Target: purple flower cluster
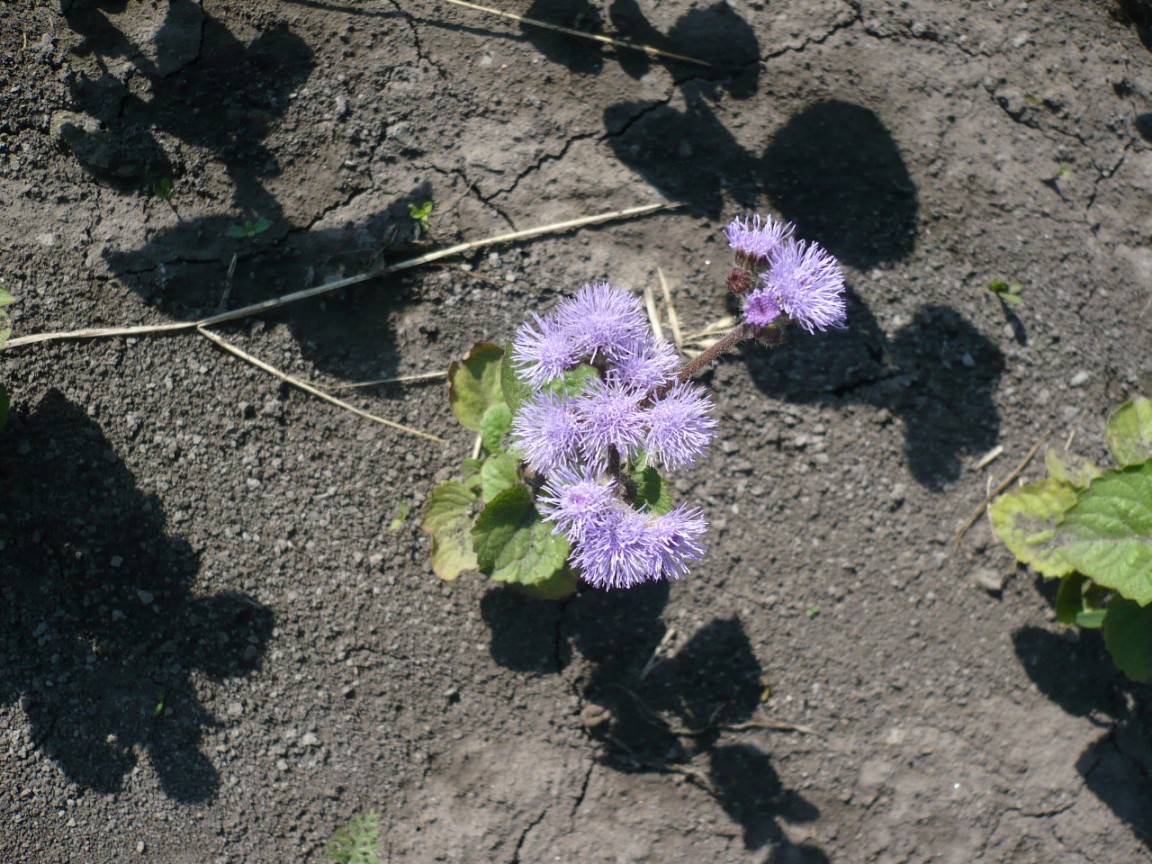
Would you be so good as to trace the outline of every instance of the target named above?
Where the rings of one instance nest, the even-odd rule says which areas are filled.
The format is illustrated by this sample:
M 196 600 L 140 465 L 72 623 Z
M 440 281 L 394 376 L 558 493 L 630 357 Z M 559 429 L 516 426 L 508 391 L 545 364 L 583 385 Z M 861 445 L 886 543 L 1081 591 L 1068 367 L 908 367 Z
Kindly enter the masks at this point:
M 541 511 L 574 545 L 571 561 L 590 584 L 599 587 L 627 587 L 646 581 L 680 578 L 704 552 L 700 541 L 707 527 L 699 510 L 682 506 L 662 516 L 635 507 L 628 494 L 627 470 L 641 464 L 677 469 L 692 466 L 705 452 L 716 432 L 709 399 L 700 385 L 678 381 L 679 358 L 671 344 L 653 339 L 639 299 L 606 283 L 587 285 L 545 317 L 535 316 L 521 327 L 512 345 L 511 361 L 517 375 L 534 393 L 516 412 L 512 426 L 513 441 L 529 468 L 546 478 L 538 504 Z M 573 395 L 557 384 L 564 374 L 584 364 L 596 370 L 586 387 Z
M 743 296 L 744 321 L 758 328 L 793 320 L 809 332 L 844 326 L 846 317 L 843 275 L 836 260 L 818 244 L 795 240 L 792 236 L 793 226 L 755 216 L 748 220 L 735 219 L 726 227 L 725 234 L 735 254 L 737 265 L 729 275 L 727 284 Z

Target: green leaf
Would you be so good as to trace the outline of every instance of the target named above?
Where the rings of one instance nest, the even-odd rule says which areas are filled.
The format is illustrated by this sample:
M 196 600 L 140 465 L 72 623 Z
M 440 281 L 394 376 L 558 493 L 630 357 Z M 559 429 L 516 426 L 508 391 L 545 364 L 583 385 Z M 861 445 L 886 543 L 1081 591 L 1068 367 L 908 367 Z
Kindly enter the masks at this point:
M 1132 466 L 1152 460 L 1152 400 L 1141 397 L 1120 406 L 1109 418 L 1106 431 L 1107 444 L 1114 459 L 1119 466 Z
M 259 218 L 254 224 L 246 223 L 246 230 L 252 235 L 260 234 L 268 230 L 272 224 L 271 220 L 264 218 Z
M 1055 606 L 1057 620 L 1062 624 L 1069 626 L 1075 624 L 1077 615 L 1085 611 L 1085 600 L 1083 594 L 1083 588 L 1087 580 L 1082 574 L 1074 572 L 1060 579 Z
M 1075 623 L 1082 628 L 1087 629 L 1099 629 L 1102 625 L 1105 619 L 1106 613 L 1106 609 L 1095 609 L 1078 612 L 1075 617 Z
M 239 239 L 249 236 L 249 232 L 244 225 L 231 225 L 228 230 L 228 236 Z
M 503 348 L 493 343 L 482 342 L 473 346 L 468 355 L 463 361 L 453 361 L 448 370 L 450 403 L 453 411 L 462 425 L 469 429 L 479 432 L 484 414 L 489 407 L 504 401 L 500 385 Z
M 1045 453 L 1045 461 L 1050 477 L 1080 489 L 1086 488 L 1092 480 L 1101 475 L 1101 469 L 1085 458 L 1066 450 L 1063 446 L 1055 446 L 1047 449 Z
M 534 504 L 531 491 L 525 484 L 517 484 L 498 494 L 482 511 L 471 532 L 480 569 L 497 581 L 536 585 L 547 582 L 566 564 L 570 546 L 564 536 L 551 534 L 553 525 L 543 522 Z
M 1002 495 L 990 505 L 989 512 L 995 534 L 1018 559 L 1046 577 L 1062 577 L 1072 573 L 1073 567 L 1064 558 L 1055 541 L 1056 523 L 1066 510 L 1076 503 L 1077 493 L 1073 486 L 1053 478 L 1046 478 Z
M 381 829 L 378 815 L 373 811 L 369 811 L 354 818 L 334 835 L 327 845 L 325 855 L 327 864 L 380 864 L 381 860 L 379 850 Z
M 431 535 L 431 562 L 434 573 L 443 580 L 452 581 L 463 571 L 478 568 L 471 533 L 473 518 L 472 507 L 478 495 L 458 480 L 448 480 L 435 487 L 429 495 L 425 505 L 421 529 Z
M 480 471 L 480 477 L 483 501 L 489 502 L 506 489 L 521 482 L 518 461 L 505 454 L 496 454 L 485 460 Z
M 566 598 L 575 593 L 580 578 L 570 567 L 563 567 L 555 572 L 552 576 L 544 580 L 530 585 L 518 584 L 513 587 L 521 593 L 533 598 L 541 600 L 557 600 Z
M 655 468 L 648 467 L 631 475 L 631 479 L 636 483 L 638 502 L 644 505 L 648 510 L 657 515 L 664 515 L 672 510 L 672 499 L 666 484 Z
M 557 395 L 576 396 L 583 392 L 592 381 L 600 377 L 599 371 L 594 367 L 588 364 L 581 364 L 573 369 L 569 370 L 561 377 L 550 382 L 547 388 L 549 392 Z
M 512 346 L 510 342 L 504 356 L 509 360 L 502 364 L 501 377 L 501 386 L 504 400 L 514 414 L 520 407 L 532 394 L 532 389 L 518 377 L 515 371 L 515 366 L 512 360 Z
M 0 308 L 10 305 L 15 299 L 11 293 L 9 292 L 0 283 Z
M 1142 465 L 1110 470 L 1092 482 L 1068 511 L 1055 531 L 1061 558 L 1096 583 L 1144 606 L 1152 602 L 1152 460 Z
M 462 484 L 478 495 L 479 495 L 482 488 L 481 475 L 483 460 L 470 458 L 463 461 L 461 468 L 462 474 Z
M 1117 665 L 1129 678 L 1139 682 L 1152 682 L 1152 606 L 1143 606 L 1121 597 L 1113 597 L 1109 602 L 1103 628 L 1105 644 Z
M 491 453 L 498 453 L 503 450 L 502 441 L 511 424 L 512 414 L 507 404 L 502 402 L 488 406 L 481 419 L 480 430 L 483 446 Z

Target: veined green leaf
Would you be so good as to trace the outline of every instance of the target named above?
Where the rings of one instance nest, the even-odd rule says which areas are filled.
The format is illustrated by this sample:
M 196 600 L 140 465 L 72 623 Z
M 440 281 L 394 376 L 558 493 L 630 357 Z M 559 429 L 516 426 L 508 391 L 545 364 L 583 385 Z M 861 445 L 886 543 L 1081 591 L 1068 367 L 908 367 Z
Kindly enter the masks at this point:
M 425 505 L 421 528 L 431 536 L 431 562 L 434 573 L 443 580 L 452 581 L 463 571 L 477 568 L 477 561 L 473 546 L 471 531 L 473 520 L 472 507 L 478 495 L 458 480 L 448 480 L 436 486 L 429 495 Z
M 1056 530 L 1056 542 L 1062 559 L 1096 583 L 1144 606 L 1152 602 L 1152 460 L 1140 465 L 1111 470 L 1095 480 L 1079 496 L 1075 504 L 1068 509 Z
M 553 524 L 542 522 L 533 500 L 531 490 L 521 483 L 500 492 L 482 511 L 471 532 L 480 569 L 497 581 L 535 585 L 546 582 L 565 566 L 569 551 L 568 541 L 561 535 L 552 533 Z
M 506 489 L 521 482 L 518 462 L 513 458 L 505 454 L 495 454 L 484 461 L 480 471 L 482 498 L 485 502 L 489 502 Z
M 482 417 L 480 431 L 483 445 L 489 453 L 498 453 L 503 450 L 502 439 L 510 427 L 512 416 L 508 406 L 504 401 L 488 406 Z
M 489 407 L 504 401 L 500 383 L 504 349 L 494 343 L 478 343 L 472 347 L 467 357 L 462 361 L 453 361 L 448 370 L 450 404 L 457 418 L 463 426 L 474 431 L 480 432 L 483 416 Z

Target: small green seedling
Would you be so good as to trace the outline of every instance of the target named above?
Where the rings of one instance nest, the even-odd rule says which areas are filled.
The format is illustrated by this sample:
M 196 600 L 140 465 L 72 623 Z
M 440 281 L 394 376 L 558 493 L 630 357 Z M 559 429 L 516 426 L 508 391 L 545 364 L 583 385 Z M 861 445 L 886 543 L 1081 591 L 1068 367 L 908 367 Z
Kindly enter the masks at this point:
M 421 233 L 430 234 L 430 217 L 434 208 L 433 202 L 426 201 L 418 207 L 414 204 L 408 204 L 410 216 L 416 223 L 416 237 L 418 240 Z
M 380 832 L 379 816 L 373 811 L 369 811 L 354 818 L 334 835 L 326 848 L 326 861 L 330 864 L 380 864 L 381 860 L 379 852 Z
M 1013 280 L 1009 282 L 1001 280 L 996 280 L 989 284 L 986 290 L 993 294 L 1004 303 L 1013 306 L 1022 304 L 1023 300 L 1021 292 L 1022 286 L 1018 281 Z
M 408 504 L 405 502 L 400 504 L 397 512 L 397 516 L 389 523 L 389 532 L 394 533 L 402 528 L 406 520 L 408 513 Z
M 1073 175 L 1073 170 L 1070 165 L 1062 164 L 1058 168 L 1057 173 L 1058 179 L 1063 179 Z
M 272 222 L 265 218 L 260 218 L 254 222 L 246 219 L 243 224 L 231 225 L 228 231 L 228 235 L 233 238 L 240 239 L 250 239 L 267 231 L 271 227 Z
M 813 619 L 817 617 L 821 614 L 821 607 L 818 605 L 814 605 L 807 610 L 806 614 L 809 619 Z
M 156 702 L 153 711 L 153 717 L 159 717 L 164 712 L 166 705 L 166 694 L 162 691 L 157 693 Z
M 152 190 L 154 195 L 161 200 L 168 202 L 172 197 L 174 189 L 172 181 L 170 177 L 165 176 L 152 186 Z

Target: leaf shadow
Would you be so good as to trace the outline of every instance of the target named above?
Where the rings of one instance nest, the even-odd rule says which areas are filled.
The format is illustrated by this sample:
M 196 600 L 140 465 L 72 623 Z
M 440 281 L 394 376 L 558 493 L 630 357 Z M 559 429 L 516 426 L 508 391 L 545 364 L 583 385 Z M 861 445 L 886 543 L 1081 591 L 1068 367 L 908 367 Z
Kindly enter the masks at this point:
M 13 414 L 3 434 L 6 443 L 0 460 L 8 540 L 1 564 L 4 603 L 0 603 L 0 703 L 18 702 L 30 726 L 31 745 L 53 760 L 71 781 L 102 794 L 118 794 L 137 761 L 137 747 L 145 752 L 167 797 L 184 804 L 213 800 L 221 778 L 200 744 L 204 730 L 221 724 L 198 700 L 193 674 L 216 682 L 257 672 L 273 628 L 272 612 L 251 598 L 234 591 L 199 597 L 192 592 L 199 557 L 184 539 L 169 533 L 161 501 L 140 491 L 133 476 L 83 409 L 52 390 L 31 412 Z

